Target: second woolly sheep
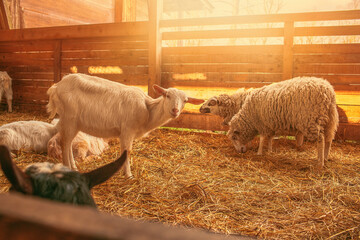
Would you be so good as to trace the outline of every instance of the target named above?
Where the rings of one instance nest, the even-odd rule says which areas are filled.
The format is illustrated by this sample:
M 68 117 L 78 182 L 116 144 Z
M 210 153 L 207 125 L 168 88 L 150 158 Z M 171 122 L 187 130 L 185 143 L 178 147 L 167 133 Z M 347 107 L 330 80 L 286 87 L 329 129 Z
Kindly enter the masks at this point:
M 318 164 L 321 169 L 324 165 L 324 160 L 327 160 L 331 145 L 337 129 L 339 120 L 336 105 L 335 92 L 331 84 L 327 81 L 323 79 L 314 77 L 299 77 L 265 86 L 261 88 L 253 90 L 251 94 L 247 97 L 240 111 L 231 119 L 228 136 L 232 141 L 236 149 L 241 152 L 246 152 L 245 144 L 252 140 L 256 135 L 272 137 L 278 132 L 289 131 L 300 131 L 309 141 L 318 141 Z

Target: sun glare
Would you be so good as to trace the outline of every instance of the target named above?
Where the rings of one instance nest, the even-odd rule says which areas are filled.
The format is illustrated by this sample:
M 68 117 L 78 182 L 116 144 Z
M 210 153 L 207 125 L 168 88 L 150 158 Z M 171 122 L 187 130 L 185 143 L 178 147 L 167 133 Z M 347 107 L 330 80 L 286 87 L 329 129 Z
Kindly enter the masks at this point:
M 207 78 L 204 73 L 187 73 L 185 74 L 173 74 L 173 79 L 176 80 L 206 80 Z
M 116 66 L 91 66 L 89 67 L 88 68 L 88 72 L 91 74 L 122 74 L 123 72 L 123 71 L 120 67 Z

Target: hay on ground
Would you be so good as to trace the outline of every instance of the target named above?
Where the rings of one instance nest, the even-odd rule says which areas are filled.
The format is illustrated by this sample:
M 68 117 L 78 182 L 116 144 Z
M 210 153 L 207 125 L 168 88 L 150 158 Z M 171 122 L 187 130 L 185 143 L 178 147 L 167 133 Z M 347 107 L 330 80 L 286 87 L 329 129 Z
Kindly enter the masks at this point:
M 358 239 L 360 219 L 360 143 L 334 142 L 329 160 L 323 172 L 318 172 L 313 168 L 317 165 L 316 144 L 305 142 L 302 152 L 296 149 L 295 141 L 284 138 L 275 140 L 274 153 L 266 153 L 262 156 L 256 156 L 257 139 L 252 148 L 245 155 L 237 153 L 226 136 L 222 134 L 204 133 L 158 129 L 145 138 L 135 141 L 131 155 L 133 179 L 125 179 L 122 174 L 118 174 L 103 184 L 94 188 L 93 195 L 100 211 L 138 219 L 163 222 L 172 225 L 185 225 L 230 234 L 246 234 L 268 239 Z M 98 158 L 80 164 L 80 171 L 89 171 L 115 159 L 120 156 L 119 144 L 114 140 L 111 147 Z M 15 161 L 22 167 L 34 162 L 55 161 L 44 154 L 39 154 L 20 152 Z M 16 113 L 0 113 L 0 124 L 17 120 L 46 120 L 46 116 Z M 0 192 L 7 192 L 9 185 L 4 176 L 0 172 Z

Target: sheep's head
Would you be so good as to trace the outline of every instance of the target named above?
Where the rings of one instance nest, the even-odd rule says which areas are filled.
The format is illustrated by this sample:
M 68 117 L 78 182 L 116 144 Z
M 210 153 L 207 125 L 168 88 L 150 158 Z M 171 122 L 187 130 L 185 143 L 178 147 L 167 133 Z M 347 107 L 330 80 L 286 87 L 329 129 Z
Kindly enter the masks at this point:
M 80 173 L 72 170 L 60 164 L 46 163 L 38 163 L 28 166 L 24 172 L 12 161 L 10 153 L 6 146 L 0 145 L 0 159 L 1 167 L 5 175 L 12 185 L 10 189 L 19 192 L 29 195 L 32 195 L 60 202 L 71 203 L 77 205 L 85 205 L 93 207 L 96 207 L 95 203 L 90 193 L 91 188 L 105 181 L 109 178 L 121 168 L 126 159 L 127 154 L 126 150 L 119 159 L 111 163 L 87 173 Z
M 234 117 L 230 122 L 230 126 L 229 130 L 227 134 L 228 138 L 231 140 L 236 150 L 241 153 L 245 153 L 247 151 L 246 144 L 252 140 L 257 134 L 257 131 L 240 118 L 240 120 L 238 117 Z
M 182 91 L 175 88 L 171 88 L 165 89 L 157 85 L 153 85 L 154 91 L 163 96 L 165 100 L 164 105 L 164 109 L 170 114 L 172 118 L 177 118 L 180 114 L 184 107 L 186 103 L 190 103 L 193 104 L 198 105 L 204 102 L 204 100 L 189 97 Z
M 237 109 L 235 105 L 236 103 L 232 100 L 230 96 L 226 94 L 222 94 L 218 96 L 214 96 L 209 99 L 201 106 L 200 111 L 202 113 L 209 113 L 220 116 L 220 117 L 224 118 L 224 122 L 221 124 L 226 125 L 228 125 L 230 120 L 237 111 L 236 109 Z
M 220 115 L 220 111 L 219 108 L 220 102 L 217 97 L 218 96 L 214 96 L 209 99 L 201 106 L 199 111 L 202 113 L 210 113 L 216 115 Z

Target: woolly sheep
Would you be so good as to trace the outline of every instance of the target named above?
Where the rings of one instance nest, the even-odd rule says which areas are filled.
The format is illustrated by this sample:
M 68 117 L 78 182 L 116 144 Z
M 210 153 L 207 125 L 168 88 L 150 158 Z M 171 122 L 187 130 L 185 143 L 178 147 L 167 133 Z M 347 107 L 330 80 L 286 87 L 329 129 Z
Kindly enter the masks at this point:
M 47 144 L 50 139 L 57 133 L 57 129 L 55 125 L 48 123 L 40 121 L 17 121 L 0 126 L 0 144 L 6 145 L 11 151 L 16 150 L 34 151 L 40 153 L 47 151 Z
M 12 80 L 8 73 L 4 71 L 0 71 L 0 101 L 1 101 L 3 93 L 5 93 L 6 101 L 7 99 L 8 108 L 8 112 L 12 112 L 12 100 L 13 96 L 12 85 Z
M 93 136 L 107 138 L 118 136 L 120 140 L 121 151 L 128 150 L 130 151 L 134 140 L 147 134 L 156 128 L 165 124 L 171 120 L 178 117 L 186 102 L 194 104 L 201 104 L 203 100 L 188 97 L 183 91 L 173 88 L 165 89 L 154 84 L 154 91 L 163 96 L 154 99 L 147 95 L 140 89 L 136 87 L 128 86 L 101 78 L 82 74 L 71 74 L 66 76 L 59 82 L 54 85 L 48 90 L 49 100 L 47 108 L 51 118 L 58 114 L 60 118 L 59 124 L 60 126 L 59 130 L 63 138 L 63 144 L 62 148 L 64 165 L 68 166 L 73 169 L 76 169 L 71 148 L 71 142 L 79 130 Z M 124 163 L 125 176 L 131 177 L 130 163 L 128 158 Z
M 289 131 L 299 131 L 311 141 L 317 140 L 318 144 L 318 165 L 321 169 L 324 165 L 324 160 L 327 160 L 332 141 L 335 135 L 339 121 L 334 90 L 330 83 L 324 79 L 312 77 L 299 77 L 276 83 L 253 90 L 251 94 L 247 97 L 241 109 L 232 119 L 230 123 L 230 128 L 227 135 L 232 141 L 236 149 L 241 152 L 246 152 L 245 144 L 251 140 L 258 134 L 262 137 L 268 136 L 271 137 L 278 132 Z
M 5 175 L 12 185 L 10 189 L 22 193 L 60 202 L 69 203 L 77 205 L 83 205 L 96 208 L 96 205 L 91 195 L 91 188 L 107 180 L 121 168 L 126 159 L 127 154 L 126 150 L 117 160 L 92 171 L 87 173 L 81 173 L 73 171 L 61 164 L 55 164 L 46 162 L 42 163 L 36 163 L 28 166 L 24 172 L 12 161 L 9 150 L 6 146 L 2 145 L 0 147 L 0 159 L 1 167 Z
M 252 92 L 253 88 L 246 90 L 243 88 L 239 88 L 235 93 L 231 95 L 225 94 L 221 94 L 218 96 L 214 96 L 209 99 L 201 106 L 200 111 L 202 113 L 209 113 L 220 116 L 224 119 L 223 125 L 228 125 L 233 116 L 239 111 L 244 103 L 247 96 Z M 303 143 L 303 134 L 298 132 L 294 133 L 287 132 L 284 134 L 290 134 L 296 136 L 296 143 L 299 148 Z M 263 148 L 265 137 L 260 137 L 260 142 L 257 155 L 261 155 L 263 152 Z M 272 149 L 272 145 L 273 137 L 269 137 L 268 142 L 268 149 L 271 153 Z M 277 133 L 278 135 L 282 133 Z

